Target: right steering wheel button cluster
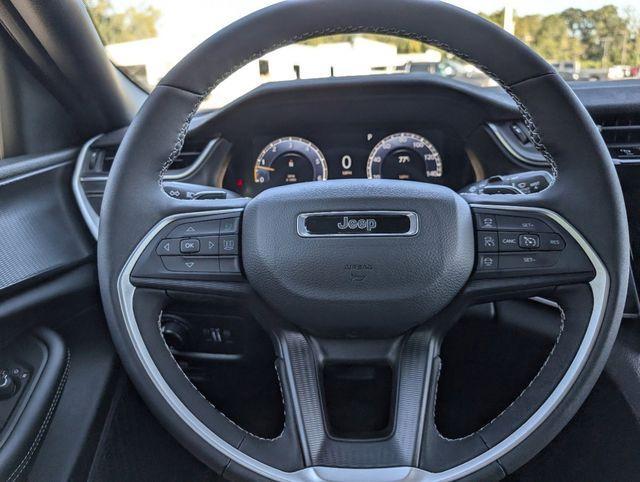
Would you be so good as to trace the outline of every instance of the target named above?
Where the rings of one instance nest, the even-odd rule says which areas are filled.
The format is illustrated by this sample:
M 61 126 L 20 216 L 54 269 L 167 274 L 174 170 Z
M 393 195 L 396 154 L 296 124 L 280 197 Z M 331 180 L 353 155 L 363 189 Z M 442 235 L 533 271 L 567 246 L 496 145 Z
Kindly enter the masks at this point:
M 474 209 L 476 234 L 476 241 L 478 254 L 476 268 L 478 272 L 504 272 L 524 271 L 531 274 L 544 273 L 554 268 L 560 259 L 566 246 L 565 240 L 561 234 L 548 223 L 537 217 L 528 216 L 526 212 L 521 216 L 502 214 Z M 571 262 L 572 252 L 567 257 Z

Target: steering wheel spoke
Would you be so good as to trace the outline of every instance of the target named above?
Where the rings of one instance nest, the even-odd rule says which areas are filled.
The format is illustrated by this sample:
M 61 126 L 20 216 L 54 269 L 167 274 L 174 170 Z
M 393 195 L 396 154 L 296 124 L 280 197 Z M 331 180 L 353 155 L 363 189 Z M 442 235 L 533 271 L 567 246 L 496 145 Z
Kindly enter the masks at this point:
M 424 410 L 432 383 L 433 363 L 441 341 L 429 329 L 422 329 L 406 335 L 387 339 L 322 339 L 288 329 L 279 332 L 276 337 L 293 403 L 301 442 L 307 465 L 346 468 L 379 468 L 393 466 L 417 466 L 422 436 Z

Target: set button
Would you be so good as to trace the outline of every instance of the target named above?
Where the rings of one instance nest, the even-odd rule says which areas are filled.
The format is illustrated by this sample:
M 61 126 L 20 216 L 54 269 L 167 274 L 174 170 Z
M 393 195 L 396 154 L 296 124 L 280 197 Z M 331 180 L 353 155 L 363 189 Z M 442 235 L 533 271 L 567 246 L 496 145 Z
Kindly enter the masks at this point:
M 509 216 L 498 215 L 496 218 L 498 230 L 503 231 L 522 231 L 545 232 L 554 232 L 547 224 L 540 220 L 533 218 Z
M 552 267 L 558 262 L 560 252 L 522 252 L 518 253 L 483 253 L 478 256 L 477 271 L 516 270 L 542 268 L 548 268 Z

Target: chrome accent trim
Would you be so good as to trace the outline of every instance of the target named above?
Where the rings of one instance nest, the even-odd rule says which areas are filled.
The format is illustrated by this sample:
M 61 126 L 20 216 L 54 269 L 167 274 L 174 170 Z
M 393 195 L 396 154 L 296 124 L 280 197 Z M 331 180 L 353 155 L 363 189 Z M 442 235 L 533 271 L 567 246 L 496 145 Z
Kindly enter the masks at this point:
M 133 308 L 133 301 L 136 288 L 130 283 L 130 276 L 136 262 L 149 243 L 163 227 L 176 219 L 234 212 L 239 210 L 214 211 L 173 215 L 162 220 L 146 235 L 134 250 L 125 264 L 117 280 L 118 297 L 125 326 L 137 356 L 151 382 L 172 409 L 193 431 L 214 449 L 251 471 L 276 481 L 331 482 L 365 480 L 379 482 L 453 481 L 472 474 L 492 463 L 516 447 L 541 425 L 562 400 L 576 381 L 592 349 L 601 325 L 607 301 L 609 284 L 609 274 L 597 254 L 582 235 L 567 221 L 555 212 L 542 208 L 496 205 L 472 205 L 472 207 L 498 210 L 535 212 L 548 217 L 560 225 L 583 249 L 595 268 L 595 278 L 589 283 L 593 296 L 593 310 L 583 339 L 569 368 L 548 398 L 519 428 L 494 447 L 464 463 L 442 472 L 434 473 L 411 467 L 402 467 L 367 469 L 334 468 L 326 467 L 310 467 L 290 473 L 271 467 L 245 454 L 222 439 L 199 420 L 183 403 L 165 381 L 150 355 L 138 327 Z
M 302 237 L 398 237 L 414 236 L 419 230 L 419 221 L 416 213 L 409 211 L 368 211 L 338 211 L 322 212 L 304 213 L 298 215 L 296 225 L 298 235 Z M 362 217 L 369 216 L 386 216 L 384 215 L 405 216 L 408 218 L 410 223 L 408 231 L 401 233 L 383 233 L 361 232 L 338 233 L 324 234 L 313 234 L 308 231 L 306 225 L 306 219 L 312 217 L 335 216 L 358 216 Z
M 87 152 L 95 141 L 104 134 L 100 134 L 87 141 L 82 147 L 77 159 L 72 181 L 72 186 L 74 194 L 82 215 L 93 237 L 97 240 L 99 227 L 99 216 L 93 209 L 90 204 L 81 183 L 87 181 L 108 181 L 108 175 L 88 176 L 82 177 L 82 173 Z M 178 180 L 188 177 L 192 174 L 208 159 L 220 138 L 213 138 L 205 147 L 201 153 L 191 165 L 187 168 L 170 173 L 164 174 L 163 180 Z
M 521 162 L 540 167 L 548 166 L 548 163 L 543 159 L 539 159 L 523 156 L 515 150 L 511 144 L 500 131 L 496 124 L 492 123 L 486 123 L 496 138 L 500 143 L 510 154 Z M 616 158 L 612 157 L 613 165 L 626 165 L 635 166 L 640 165 L 640 159 L 632 159 Z M 600 132 L 600 126 L 598 126 Z
M 168 172 L 163 176 L 163 180 L 179 180 L 188 177 L 196 171 L 209 157 L 220 138 L 214 138 L 207 144 L 201 153 L 191 165 L 186 168 L 172 172 Z M 80 179 L 83 181 L 107 181 L 109 176 L 99 175 L 97 176 L 87 176 Z
M 99 217 L 90 204 L 83 188 L 81 176 L 84 166 L 87 153 L 93 143 L 103 135 L 101 134 L 92 138 L 83 145 L 78 156 L 72 179 L 72 187 L 75 198 L 83 218 L 93 237 L 97 240 L 99 227 Z
M 495 137 L 504 148 L 514 157 L 518 160 L 524 163 L 538 167 L 544 166 L 548 166 L 548 164 L 544 158 L 538 159 L 530 157 L 526 157 L 522 155 L 514 149 L 510 142 L 506 139 L 496 124 L 492 123 L 487 123 L 489 128 Z

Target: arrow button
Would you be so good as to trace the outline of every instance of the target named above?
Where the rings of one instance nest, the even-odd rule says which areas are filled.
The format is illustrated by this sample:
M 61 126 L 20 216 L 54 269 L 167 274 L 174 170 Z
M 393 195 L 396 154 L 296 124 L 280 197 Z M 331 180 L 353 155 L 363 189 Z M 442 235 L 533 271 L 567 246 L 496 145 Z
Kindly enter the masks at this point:
M 213 220 L 195 222 L 186 222 L 175 227 L 171 232 L 168 237 L 172 238 L 181 237 L 192 237 L 199 236 L 218 235 L 220 231 L 220 220 L 215 219 Z
M 180 254 L 180 240 L 174 239 L 162 239 L 155 250 L 158 255 L 175 255 Z
M 200 244 L 200 249 L 199 254 L 204 255 L 214 255 L 214 256 L 219 254 L 219 236 L 207 236 L 205 237 L 201 237 L 197 238 Z
M 209 257 L 171 256 L 163 256 L 162 261 L 164 266 L 168 271 L 175 272 L 200 273 L 220 273 L 220 265 L 217 257 Z

